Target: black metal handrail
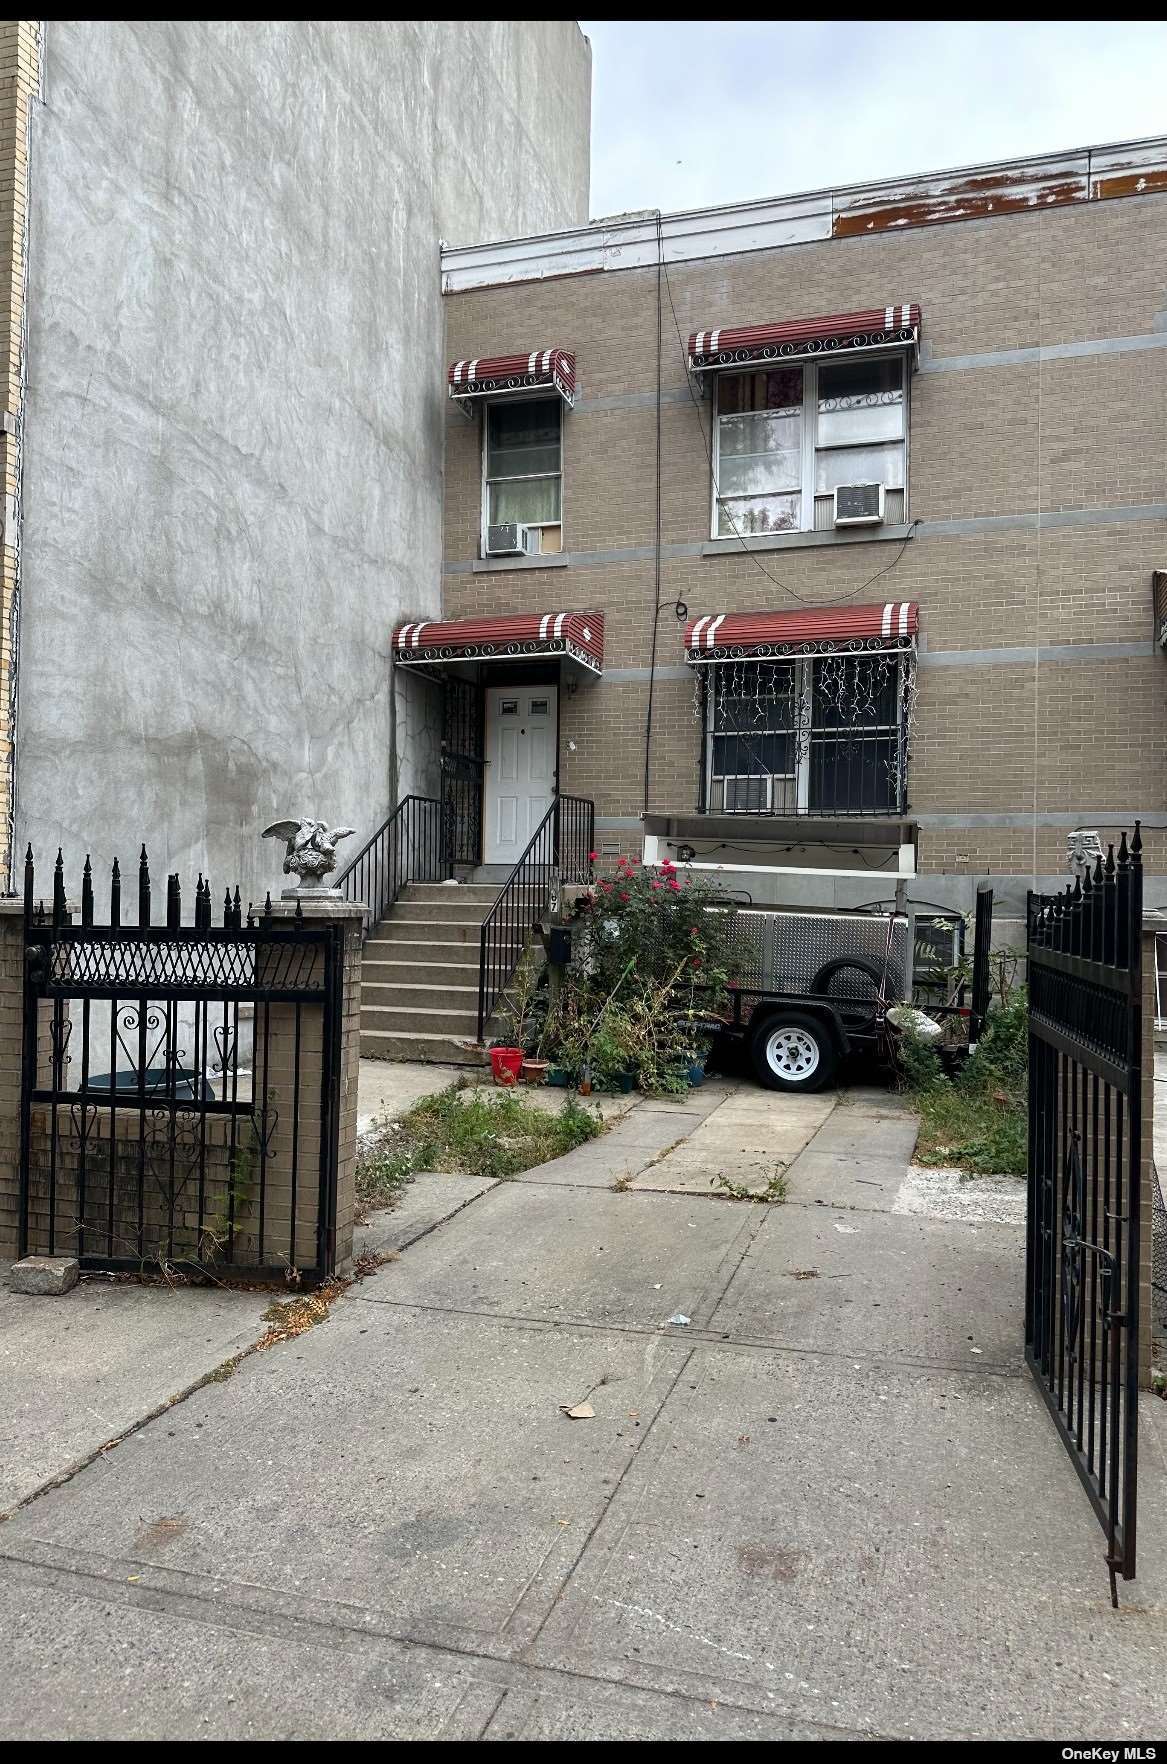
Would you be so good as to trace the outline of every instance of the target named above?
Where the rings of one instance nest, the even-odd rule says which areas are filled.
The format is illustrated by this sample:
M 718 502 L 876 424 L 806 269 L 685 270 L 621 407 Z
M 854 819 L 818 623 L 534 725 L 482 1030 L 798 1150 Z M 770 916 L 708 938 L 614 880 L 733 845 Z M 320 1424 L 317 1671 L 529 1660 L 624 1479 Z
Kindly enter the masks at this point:
M 441 800 L 412 794 L 406 795 L 336 880 L 345 898 L 365 904 L 362 938 L 367 938 L 372 927 L 377 924 L 408 882 L 444 881 L 450 874 Z
M 534 926 L 546 913 L 554 891 L 564 883 L 590 881 L 595 818 L 592 800 L 563 795 L 556 797 L 509 876 L 480 930 L 478 1040 L 482 1041 L 487 1021 L 522 957 Z

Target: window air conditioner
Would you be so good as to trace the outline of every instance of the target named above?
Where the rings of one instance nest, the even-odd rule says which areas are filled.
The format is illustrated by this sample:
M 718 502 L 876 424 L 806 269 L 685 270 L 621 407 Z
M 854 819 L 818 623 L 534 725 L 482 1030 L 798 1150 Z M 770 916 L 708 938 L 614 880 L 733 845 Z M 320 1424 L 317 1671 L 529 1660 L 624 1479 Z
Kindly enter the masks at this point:
M 882 483 L 865 483 L 837 486 L 834 492 L 834 524 L 836 528 L 850 526 L 878 524 L 884 521 L 885 491 Z
M 497 556 L 537 555 L 541 549 L 541 529 L 517 522 L 490 525 L 487 530 L 487 555 Z

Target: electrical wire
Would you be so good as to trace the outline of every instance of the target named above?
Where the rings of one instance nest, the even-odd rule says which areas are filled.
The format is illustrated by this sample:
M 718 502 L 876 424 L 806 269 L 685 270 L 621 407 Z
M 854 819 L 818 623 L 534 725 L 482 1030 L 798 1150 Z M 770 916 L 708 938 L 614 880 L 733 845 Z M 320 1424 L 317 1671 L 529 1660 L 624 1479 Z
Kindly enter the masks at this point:
M 899 564 L 918 524 L 914 519 L 895 557 L 848 593 L 822 599 L 808 599 L 768 570 L 756 550 L 752 548 L 738 527 L 722 496 L 713 459 L 711 441 L 707 435 L 699 397 L 695 392 L 684 341 L 674 305 L 667 267 L 664 263 L 660 221 L 658 216 L 658 253 L 660 260 L 658 275 L 663 271 L 663 277 L 686 378 L 687 389 L 698 418 L 698 426 L 710 471 L 716 498 L 744 552 L 771 583 L 803 605 L 815 607 L 848 603 Z M 658 368 L 658 416 L 659 412 L 659 372 Z

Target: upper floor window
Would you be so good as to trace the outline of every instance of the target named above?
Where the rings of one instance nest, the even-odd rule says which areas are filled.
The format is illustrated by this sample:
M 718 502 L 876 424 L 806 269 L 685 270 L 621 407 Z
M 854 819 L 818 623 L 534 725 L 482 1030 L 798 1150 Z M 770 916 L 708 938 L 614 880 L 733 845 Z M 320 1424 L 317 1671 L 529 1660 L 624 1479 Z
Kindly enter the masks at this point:
M 485 478 L 484 526 L 488 527 L 508 523 L 520 523 L 537 531 L 541 541 L 535 549 L 554 553 L 562 550 L 562 399 L 558 397 L 544 399 L 492 401 L 486 405 Z
M 834 521 L 834 492 L 840 485 L 879 484 L 884 487 L 885 520 L 895 523 L 905 518 L 907 426 L 904 355 L 817 361 L 800 364 L 715 375 L 713 537 L 751 536 L 832 528 Z

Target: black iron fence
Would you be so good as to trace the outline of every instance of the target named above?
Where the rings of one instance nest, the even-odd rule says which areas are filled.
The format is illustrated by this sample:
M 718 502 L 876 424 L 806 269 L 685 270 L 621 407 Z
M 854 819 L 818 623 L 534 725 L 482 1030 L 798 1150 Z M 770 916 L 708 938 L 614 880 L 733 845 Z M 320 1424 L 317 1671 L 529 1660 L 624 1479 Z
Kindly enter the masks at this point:
M 1029 1167 L 1025 1355 L 1105 1533 L 1112 1599 L 1117 1604 L 1116 1575 L 1132 1579 L 1136 1563 L 1137 1437 L 1140 1319 L 1142 1012 L 1141 939 L 1142 891 L 1141 841 L 1137 822 L 1130 847 L 1125 839 L 1066 893 L 1053 897 L 1030 894 L 1028 904 L 1030 1027 Z
M 193 923 L 183 925 L 180 877 L 167 878 L 165 923 L 152 923 L 152 883 L 144 847 L 137 870 L 137 923 L 123 924 L 120 865 L 113 863 L 107 921 L 96 924 L 91 868 L 86 859 L 77 923 L 67 906 L 63 858 L 58 852 L 50 909 L 37 905 L 33 853 L 28 849 L 24 876 L 25 956 L 19 1236 L 20 1254 L 74 1254 L 86 1268 L 261 1274 L 310 1283 L 330 1275 L 335 1266 L 343 967 L 343 928 L 272 913 L 270 897 L 258 913 L 228 892 L 219 925 L 212 924 L 211 889 L 201 876 L 195 888 Z
M 398 805 L 336 879 L 337 885 L 348 900 L 365 904 L 363 937 L 377 924 L 408 882 L 441 882 L 451 873 L 447 843 L 446 812 L 442 800 L 409 794 Z
M 534 928 L 545 916 L 562 884 L 589 881 L 594 840 L 594 804 L 589 800 L 563 795 L 556 797 L 515 866 L 482 925 L 480 936 L 478 1039 L 483 1040 L 486 1024 L 517 966 Z

